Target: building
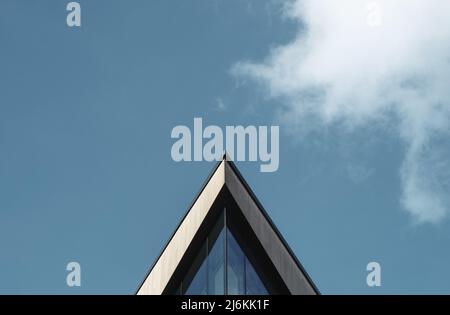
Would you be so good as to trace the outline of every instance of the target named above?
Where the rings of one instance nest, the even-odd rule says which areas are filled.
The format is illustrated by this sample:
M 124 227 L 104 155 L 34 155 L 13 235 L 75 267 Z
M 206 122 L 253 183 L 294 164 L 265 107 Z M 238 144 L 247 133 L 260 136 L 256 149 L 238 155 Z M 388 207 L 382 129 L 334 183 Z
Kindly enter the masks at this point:
M 313 295 L 319 292 L 257 199 L 233 163 L 225 157 L 218 163 L 151 269 L 137 291 L 138 295 L 183 294 L 191 295 L 200 294 L 216 295 L 227 294 L 244 294 L 249 295 L 280 294 Z

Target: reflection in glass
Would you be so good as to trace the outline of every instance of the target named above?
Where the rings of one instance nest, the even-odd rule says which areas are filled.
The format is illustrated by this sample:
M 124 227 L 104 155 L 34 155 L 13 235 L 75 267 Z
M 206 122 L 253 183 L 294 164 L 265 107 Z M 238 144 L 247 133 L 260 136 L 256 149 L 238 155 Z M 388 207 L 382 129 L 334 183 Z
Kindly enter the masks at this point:
M 225 225 L 224 215 L 222 214 L 204 242 L 192 265 L 191 265 L 176 294 L 197 295 L 220 295 L 224 294 L 233 295 L 267 295 L 268 292 L 255 269 L 241 248 L 239 244 L 229 229 Z
M 204 244 L 198 255 L 196 257 L 193 264 L 190 268 L 183 282 L 184 287 L 186 284 L 187 289 L 184 294 L 191 295 L 207 295 L 207 268 L 206 270 L 207 262 L 206 257 L 207 253 L 206 248 L 206 244 Z
M 225 238 L 224 234 L 223 221 L 219 220 L 218 224 L 214 227 L 208 239 L 209 248 L 208 263 L 208 295 L 222 295 L 225 293 L 224 288 L 224 248 Z
M 231 232 L 227 228 L 227 287 L 229 295 L 234 295 L 245 294 L 245 256 L 243 252 Z
M 267 295 L 268 293 L 265 287 L 259 277 L 253 266 L 248 259 L 245 259 L 246 267 L 245 265 L 246 275 L 246 294 L 249 295 Z

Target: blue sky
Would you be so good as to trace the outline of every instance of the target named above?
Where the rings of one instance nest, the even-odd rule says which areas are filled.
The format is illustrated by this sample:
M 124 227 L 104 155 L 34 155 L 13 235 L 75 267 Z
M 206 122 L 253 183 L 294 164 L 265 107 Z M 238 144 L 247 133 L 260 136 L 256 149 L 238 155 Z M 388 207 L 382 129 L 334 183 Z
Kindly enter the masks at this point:
M 311 116 L 303 115 L 294 96 L 310 87 L 310 83 L 285 89 L 274 75 L 281 59 L 276 54 L 309 29 L 299 21 L 302 13 L 287 18 L 280 1 L 267 0 L 115 1 L 110 0 L 80 1 L 82 12 L 82 28 L 69 28 L 66 24 L 66 1 L 31 1 L 5 0 L 0 5 L 0 293 L 129 294 L 134 292 L 214 165 L 208 162 L 177 163 L 171 160 L 171 129 L 178 125 L 192 126 L 194 117 L 202 117 L 206 125 L 280 125 L 280 168 L 274 173 L 259 173 L 259 163 L 239 162 L 238 167 L 322 293 L 335 294 L 450 293 L 449 223 L 445 215 L 430 215 L 415 208 L 407 190 L 409 181 L 419 178 L 423 158 L 414 155 L 414 139 L 381 118 L 374 123 L 368 118 L 380 116 L 379 112 L 359 107 L 358 116 L 331 112 L 331 123 L 322 118 L 312 124 Z M 80 262 L 82 272 L 82 287 L 70 289 L 66 284 L 66 264 L 71 261 Z M 380 262 L 382 270 L 382 287 L 371 288 L 366 285 L 366 264 L 371 261 Z M 338 76 L 354 92 L 352 76 L 359 69 L 347 67 Z M 439 153 L 446 158 L 450 147 L 444 138 L 432 141 L 439 144 Z M 304 98 L 327 112 L 328 107 L 316 99 Z M 337 87 L 334 95 L 347 99 L 350 94 Z M 370 105 L 371 99 L 358 93 L 357 99 Z M 314 69 L 315 63 L 301 65 L 303 71 Z M 314 43 L 305 56 L 316 56 Z M 414 187 L 414 195 L 422 197 L 420 187 Z M 418 176 L 411 178 L 404 175 L 405 169 Z M 287 73 L 286 79 L 297 80 L 294 75 Z M 424 79 L 436 79 L 433 72 Z

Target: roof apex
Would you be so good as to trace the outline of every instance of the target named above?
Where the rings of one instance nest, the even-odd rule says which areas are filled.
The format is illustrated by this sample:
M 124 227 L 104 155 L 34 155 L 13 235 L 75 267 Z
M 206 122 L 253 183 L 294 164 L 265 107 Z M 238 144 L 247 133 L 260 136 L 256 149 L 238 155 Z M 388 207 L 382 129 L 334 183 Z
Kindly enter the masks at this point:
M 233 198 L 274 265 L 288 288 L 292 294 L 319 294 L 318 290 L 264 209 L 235 165 L 225 152 L 221 160 L 217 163 L 166 245 L 139 288 L 137 294 L 161 294 L 164 290 L 171 277 L 216 199 L 222 191 L 223 186 L 227 187 Z

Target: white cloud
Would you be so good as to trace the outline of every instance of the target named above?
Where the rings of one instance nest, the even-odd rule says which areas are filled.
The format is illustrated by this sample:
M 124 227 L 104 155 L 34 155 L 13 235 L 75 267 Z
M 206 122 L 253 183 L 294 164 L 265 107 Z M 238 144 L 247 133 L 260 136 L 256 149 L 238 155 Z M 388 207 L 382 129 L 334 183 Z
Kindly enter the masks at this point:
M 351 0 L 342 1 L 328 0 L 294 0 L 286 3 L 284 10 L 285 15 L 299 22 L 298 34 L 290 43 L 274 48 L 263 63 L 241 62 L 233 66 L 233 74 L 240 77 L 253 79 L 267 89 L 269 97 L 282 99 L 281 112 L 286 121 L 297 127 L 298 135 L 303 136 L 312 128 L 333 124 L 352 130 L 382 121 L 396 131 L 405 145 L 405 157 L 400 172 L 402 183 L 401 205 L 420 223 L 427 222 L 438 223 L 450 212 L 448 176 L 450 160 L 440 149 L 438 140 L 450 136 L 450 0 L 383 0 L 373 1 Z

